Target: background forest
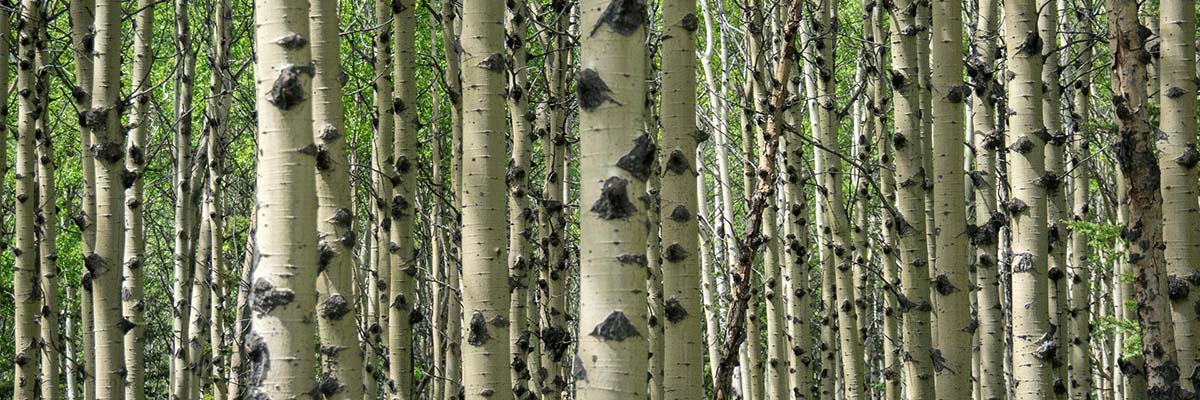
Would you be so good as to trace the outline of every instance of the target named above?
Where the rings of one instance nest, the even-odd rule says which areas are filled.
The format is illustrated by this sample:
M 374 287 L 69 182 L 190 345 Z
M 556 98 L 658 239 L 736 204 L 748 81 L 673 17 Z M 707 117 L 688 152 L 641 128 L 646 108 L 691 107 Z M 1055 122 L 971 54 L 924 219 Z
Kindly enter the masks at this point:
M 490 398 L 673 399 L 1193 399 L 1200 388 L 1200 211 L 1196 171 L 1197 7 L 1192 0 L 378 0 L 7 0 L 0 3 L 0 183 L 0 362 L 0 397 L 22 399 Z

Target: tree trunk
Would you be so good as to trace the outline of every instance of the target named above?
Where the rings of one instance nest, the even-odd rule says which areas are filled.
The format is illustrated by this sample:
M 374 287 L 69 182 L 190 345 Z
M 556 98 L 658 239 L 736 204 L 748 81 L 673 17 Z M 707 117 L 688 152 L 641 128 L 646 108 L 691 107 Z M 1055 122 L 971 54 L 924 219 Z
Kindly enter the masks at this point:
M 1013 360 L 1012 385 L 1015 389 L 1014 399 L 1018 400 L 1051 398 L 1053 389 L 1052 364 L 1058 344 L 1049 320 L 1047 300 L 1047 262 L 1046 185 L 1058 180 L 1056 176 L 1046 175 L 1044 154 L 1047 137 L 1043 123 L 1042 84 L 1041 80 L 1043 43 L 1036 33 L 1039 2 L 1032 0 L 1013 0 L 1004 2 L 1004 28 L 1008 70 L 1007 94 L 1009 132 L 1005 137 L 1008 150 L 1010 199 L 1004 206 L 1009 215 L 1012 234 L 1012 295 L 1012 354 Z
M 12 398 L 19 400 L 33 400 L 38 387 L 37 377 L 39 371 L 40 351 L 38 346 L 40 333 L 36 316 L 40 307 L 38 259 L 40 255 L 35 223 L 38 205 L 36 131 L 42 104 L 38 87 L 38 69 L 36 63 L 36 42 L 42 35 L 43 2 L 36 0 L 24 0 L 21 5 L 17 81 L 19 91 L 26 94 L 19 99 L 19 108 L 15 171 L 15 218 L 14 225 L 16 240 L 13 249 L 14 262 L 12 275 L 14 353 L 12 382 L 13 386 Z
M 145 383 L 145 355 L 146 325 L 144 296 L 146 247 L 143 205 L 146 152 L 150 131 L 148 116 L 149 103 L 152 96 L 153 38 L 154 0 L 139 0 L 134 25 L 134 69 L 132 79 L 132 90 L 136 93 L 132 96 L 133 110 L 130 119 L 131 128 L 126 149 L 125 167 L 133 177 L 131 186 L 126 189 L 126 246 L 124 250 L 124 278 L 123 289 L 129 296 L 123 296 L 123 313 L 125 318 L 131 322 L 131 328 L 124 338 L 125 360 L 128 372 L 125 393 L 126 400 L 142 400 L 146 398 Z
M 696 120 L 695 32 L 698 26 L 695 0 L 667 0 L 662 5 L 664 28 L 662 42 L 662 136 L 661 140 L 662 158 L 660 208 L 666 213 L 661 220 L 661 240 L 665 249 L 662 267 L 662 314 L 658 323 L 664 324 L 662 380 L 664 399 L 697 399 L 703 397 L 703 386 L 695 383 L 703 375 L 704 365 L 701 319 L 701 259 L 687 255 L 700 254 L 699 231 L 697 207 L 696 177 L 697 169 L 696 149 L 703 136 L 697 131 Z
M 910 399 L 934 398 L 933 367 L 918 356 L 931 353 L 929 281 L 925 223 L 924 172 L 922 157 L 920 104 L 918 60 L 918 21 L 907 11 L 917 6 L 915 2 L 903 1 L 894 5 L 891 29 L 892 65 L 890 79 L 893 93 L 895 128 L 891 144 L 895 154 L 896 212 L 888 217 L 898 240 L 900 254 L 901 286 L 897 311 L 902 317 L 903 352 L 912 356 L 903 358 L 906 397 Z
M 122 183 L 125 137 L 119 118 L 120 87 L 121 23 L 122 10 L 119 2 L 111 0 L 97 1 L 95 31 L 95 52 L 96 66 L 93 77 L 93 95 L 91 107 L 84 115 L 84 122 L 92 132 L 92 151 L 96 161 L 96 241 L 94 252 L 88 255 L 85 263 L 92 272 L 95 340 L 96 374 L 95 394 L 97 400 L 123 399 L 125 387 L 125 371 L 123 337 L 128 321 L 121 317 L 121 266 L 123 259 L 124 225 L 124 192 Z
M 213 71 L 210 102 L 206 123 L 209 139 L 207 144 L 208 172 L 209 176 L 207 190 L 210 201 L 210 211 L 203 217 L 208 219 L 210 226 L 210 276 L 209 280 L 210 298 L 209 314 L 212 326 L 209 330 L 209 341 L 211 346 L 210 367 L 211 395 L 214 400 L 225 400 L 227 396 L 224 313 L 225 309 L 225 259 L 223 254 L 224 240 L 224 205 L 222 197 L 225 155 L 223 154 L 230 128 L 229 124 L 234 85 L 230 56 L 232 41 L 232 13 L 230 0 L 217 0 L 214 12 L 214 46 L 212 54 Z
M 415 8 L 413 0 L 401 0 L 392 2 L 393 45 L 392 62 L 394 87 L 391 108 L 395 124 L 393 142 L 394 170 L 385 171 L 391 175 L 393 187 L 390 204 L 391 222 L 389 250 L 390 258 L 389 345 L 389 378 L 393 399 L 408 400 L 417 395 L 413 378 L 413 354 L 414 326 L 421 322 L 419 313 L 415 313 L 417 298 L 415 290 L 418 270 L 415 248 L 415 224 L 417 183 L 416 179 L 418 126 L 416 97 Z
M 35 213 L 35 226 L 39 252 L 39 289 L 42 305 L 39 313 L 40 341 L 40 398 L 48 400 L 59 399 L 61 395 L 59 384 L 61 341 L 59 330 L 59 290 L 57 284 L 58 265 L 57 260 L 57 226 L 58 220 L 56 178 L 53 143 L 48 120 L 50 116 L 48 109 L 50 81 L 45 69 L 52 65 L 48 60 L 46 24 L 50 21 L 41 21 L 35 41 L 36 47 L 35 68 L 38 73 L 35 92 L 36 106 L 35 140 L 37 145 L 37 169 L 36 173 L 38 201 Z M 2 24 L 8 24 L 7 15 L 0 15 L 4 20 Z M 7 75 L 7 65 L 0 73 Z M 0 30 L 7 35 L 8 29 Z M 7 94 L 5 89 L 1 94 Z M 7 99 L 6 95 L 0 97 Z
M 503 228 L 506 211 L 502 195 L 505 191 L 505 116 L 503 3 L 487 0 L 470 0 L 463 3 L 462 61 L 463 65 L 463 109 L 472 111 L 463 113 L 463 153 L 461 206 L 463 234 L 463 337 L 466 344 L 463 348 L 462 371 L 464 391 L 469 396 L 483 396 L 501 400 L 512 398 L 511 375 L 501 372 L 509 370 L 509 295 L 506 239 Z
M 176 200 L 174 222 L 175 231 L 173 284 L 172 291 L 175 301 L 173 313 L 174 355 L 171 373 L 172 378 L 171 395 L 173 400 L 190 400 L 188 389 L 191 385 L 189 376 L 187 340 L 189 336 L 188 322 L 192 308 L 189 291 L 193 273 L 194 255 L 190 250 L 194 239 L 190 233 L 195 223 L 192 216 L 197 205 L 193 203 L 192 188 L 199 183 L 191 181 L 193 162 L 191 137 L 192 131 L 191 107 L 194 84 L 195 60 L 191 39 L 191 28 L 188 16 L 189 1 L 185 0 L 176 0 L 174 4 L 176 44 L 176 58 L 182 63 L 176 71 L 174 100 L 176 125 L 174 139 L 175 163 L 175 188 Z
M 450 153 L 452 207 L 455 214 L 461 216 L 460 210 L 462 194 L 462 135 L 463 131 L 462 88 L 460 72 L 459 37 L 456 33 L 456 11 L 453 0 L 444 0 L 441 9 L 441 25 L 443 48 L 446 64 L 445 76 L 446 88 L 451 107 L 451 155 Z M 462 393 L 461 358 L 461 322 L 462 315 L 460 277 L 462 255 L 460 223 L 452 223 L 449 237 L 453 240 L 449 259 L 453 261 L 447 265 L 446 286 L 451 290 L 447 302 L 445 319 L 446 323 L 444 331 L 449 338 L 445 351 L 444 370 L 446 388 L 443 392 L 446 397 L 458 396 Z
M 354 209 L 351 198 L 350 165 L 347 156 L 343 109 L 340 58 L 339 16 L 337 0 L 311 1 L 309 14 L 313 62 L 317 72 L 312 81 L 312 130 L 317 147 L 316 180 L 319 272 L 316 280 L 318 325 L 321 349 L 321 386 L 326 399 L 360 399 L 364 395 L 360 377 L 363 369 L 362 355 L 358 350 L 358 335 L 353 310 L 358 298 L 352 273 L 355 266 L 353 255 L 357 240 L 353 229 Z M 218 65 L 228 61 L 218 56 Z
M 508 69 L 509 81 L 507 100 L 512 148 L 506 179 L 508 187 L 508 271 L 512 289 L 509 305 L 509 333 L 510 376 L 514 398 L 526 398 L 532 395 L 529 384 L 531 374 L 526 361 L 534 327 L 526 317 L 526 307 L 529 295 L 529 271 L 533 261 L 535 217 L 528 198 L 530 165 L 532 157 L 532 123 L 536 116 L 529 111 L 527 95 L 530 91 L 526 65 L 527 50 L 525 43 L 528 33 L 526 4 L 519 2 L 509 2 L 505 24 L 507 35 L 507 45 L 511 62 Z
M 1087 221 L 1091 209 L 1089 193 L 1092 163 L 1088 162 L 1090 139 L 1094 133 L 1090 132 L 1091 116 L 1091 81 L 1092 45 L 1089 41 L 1090 24 L 1086 19 L 1091 11 L 1086 9 L 1075 11 L 1073 29 L 1077 31 L 1078 49 L 1076 53 L 1075 86 L 1069 124 L 1071 136 L 1072 152 L 1069 165 L 1072 172 L 1072 201 L 1073 221 Z M 1074 400 L 1086 400 L 1092 397 L 1093 379 L 1091 329 L 1092 309 L 1090 296 L 1092 281 L 1088 238 L 1082 230 L 1074 228 L 1071 232 L 1069 267 L 1070 277 L 1070 349 L 1069 353 L 1070 397 Z M 1120 353 L 1118 348 L 1108 349 L 1102 341 L 1100 359 L 1107 361 L 1109 352 Z M 1105 303 L 1101 295 L 1099 303 Z
M 73 62 L 75 69 L 76 86 L 71 90 L 76 107 L 80 110 L 85 110 L 91 106 L 94 40 L 92 29 L 95 11 L 95 0 L 71 0 L 69 4 Z M 95 230 L 94 219 L 96 214 L 94 157 L 91 152 L 91 131 L 81 124 L 79 128 L 81 168 L 83 182 L 81 204 L 81 213 L 74 218 L 74 222 L 81 232 L 81 254 L 85 257 L 93 252 L 95 241 Z M 91 274 L 86 271 L 80 283 L 80 327 L 83 356 L 77 369 L 79 375 L 83 381 L 83 395 L 86 400 L 94 399 L 94 339 L 93 330 L 92 281 Z
M 1200 155 L 1196 148 L 1196 99 L 1195 64 L 1196 16 L 1193 2 L 1170 0 L 1160 2 L 1161 19 L 1160 28 L 1161 40 L 1159 66 L 1161 88 L 1158 145 L 1159 165 L 1162 170 L 1163 241 L 1166 245 L 1165 253 L 1168 295 L 1178 356 L 1177 361 L 1183 389 L 1196 394 L 1200 387 L 1200 311 L 1200 270 L 1195 263 L 1200 257 L 1200 238 L 1194 228 L 1200 225 L 1200 214 L 1195 213 L 1198 207 L 1195 167 Z
M 372 175 L 373 200 L 372 209 L 373 217 L 371 253 L 372 265 L 368 290 L 371 306 L 375 314 L 368 322 L 369 351 L 365 353 L 366 360 L 387 359 L 390 296 L 388 290 L 391 274 L 391 259 L 389 253 L 391 218 L 388 204 L 391 198 L 392 186 L 390 177 L 394 169 L 393 141 L 394 129 L 394 115 L 392 111 L 391 46 L 392 24 L 387 23 L 391 15 L 391 2 L 386 0 L 375 0 L 375 22 L 378 26 L 373 39 L 374 50 L 373 55 L 373 101 L 374 134 L 372 138 Z M 367 385 L 363 399 L 376 399 L 380 395 L 378 384 L 386 383 L 387 371 L 382 371 L 386 362 L 367 362 Z
M 643 379 L 629 379 L 627 372 L 644 370 L 646 365 L 648 322 L 644 281 L 647 265 L 645 244 L 647 235 L 645 212 L 649 202 L 638 201 L 646 189 L 656 155 L 654 140 L 646 131 L 643 108 L 646 100 L 646 49 L 644 45 L 649 14 L 645 2 L 636 0 L 623 7 L 612 7 L 606 0 L 585 0 L 580 3 L 581 21 L 598 21 L 593 25 L 580 27 L 583 37 L 578 78 L 580 113 L 580 172 L 581 176 L 580 219 L 580 288 L 579 307 L 579 342 L 573 370 L 578 398 L 587 400 L 641 398 L 647 397 L 647 386 Z
M 310 49 L 305 34 L 309 33 L 309 4 L 299 0 L 257 0 L 255 4 L 256 80 L 257 137 L 259 153 L 256 175 L 257 208 L 256 213 L 256 236 L 266 239 L 257 241 L 258 264 L 253 271 L 251 282 L 251 328 L 245 339 L 249 364 L 248 398 L 303 398 L 317 386 L 314 378 L 316 341 L 313 333 L 317 296 L 315 290 L 318 266 L 317 206 L 315 176 L 318 153 L 312 130 L 312 105 L 308 98 L 314 73 Z
M 1006 323 L 1001 301 L 998 241 L 999 231 L 1006 222 L 997 202 L 997 152 L 1003 142 L 1003 133 L 996 122 L 997 96 L 1004 96 L 995 72 L 1000 5 L 998 1 L 986 0 L 980 2 L 979 13 L 967 68 L 967 75 L 973 88 L 971 121 L 974 139 L 975 165 L 970 175 L 975 198 L 975 219 L 971 227 L 975 230 L 970 236 L 971 243 L 975 248 L 975 277 L 979 348 L 976 363 L 980 366 L 978 376 L 981 400 L 1000 400 L 1006 396 L 1004 353 L 1006 349 Z
M 200 228 L 194 242 L 195 265 L 190 290 L 192 310 L 189 317 L 188 366 L 190 399 L 201 399 L 201 393 L 207 395 L 211 378 L 210 369 L 212 345 L 209 341 L 209 331 L 212 326 L 212 316 L 210 312 L 213 248 L 212 244 L 213 228 L 211 221 L 207 216 L 212 213 L 213 198 L 206 193 L 201 201 Z M 206 179 L 200 179 L 201 183 L 207 183 Z
M 1055 332 L 1055 342 L 1059 344 L 1053 356 L 1052 366 L 1053 394 L 1055 398 L 1065 398 L 1067 394 L 1067 347 L 1068 330 L 1067 323 L 1068 295 L 1066 276 L 1067 263 L 1064 236 L 1066 228 L 1063 224 L 1068 212 L 1063 187 L 1066 136 L 1062 135 L 1061 106 L 1060 59 L 1058 35 L 1059 13 L 1057 0 L 1039 0 L 1039 10 L 1038 29 L 1042 47 L 1044 65 L 1041 74 L 1043 88 L 1042 95 L 1042 115 L 1047 137 L 1045 144 L 1045 168 L 1047 176 L 1057 177 L 1057 182 L 1043 186 L 1047 195 L 1047 240 L 1049 248 L 1047 275 L 1049 279 L 1048 306 L 1051 324 Z
M 1107 3 L 1110 43 L 1113 53 L 1112 82 L 1114 107 L 1118 118 L 1118 139 L 1116 153 L 1127 191 L 1128 218 L 1122 232 L 1127 245 L 1126 254 L 1136 272 L 1134 282 L 1147 385 L 1146 392 L 1150 398 L 1172 398 L 1181 392 L 1179 362 L 1172 330 L 1172 317 L 1164 294 L 1169 295 L 1168 276 L 1163 251 L 1163 224 L 1162 195 L 1159 191 L 1161 176 L 1150 132 L 1146 87 L 1146 67 L 1151 57 L 1144 43 L 1143 26 L 1137 21 L 1138 5 L 1133 1 L 1113 0 Z
M 970 92 L 963 80 L 961 3 L 954 1 L 936 1 L 933 6 L 933 37 L 931 57 L 939 62 L 932 63 L 932 142 L 936 153 L 930 155 L 933 159 L 933 191 L 936 226 L 936 276 L 932 278 L 935 310 L 938 320 L 936 347 L 930 350 L 930 358 L 935 374 L 935 389 L 938 399 L 965 399 L 971 397 L 973 385 L 963 384 L 970 381 L 973 330 L 970 326 L 970 293 L 971 283 L 968 271 L 969 256 L 966 229 L 963 135 L 963 104 Z

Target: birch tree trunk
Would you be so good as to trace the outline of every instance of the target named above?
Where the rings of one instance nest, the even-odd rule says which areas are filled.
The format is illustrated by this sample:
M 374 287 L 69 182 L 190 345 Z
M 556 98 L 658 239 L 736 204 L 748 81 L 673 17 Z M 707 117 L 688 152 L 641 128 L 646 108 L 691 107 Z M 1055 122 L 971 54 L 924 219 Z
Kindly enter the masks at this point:
M 62 393 L 59 386 L 60 358 L 62 339 L 59 332 L 59 289 L 57 283 L 58 266 L 57 261 L 57 233 L 58 213 L 56 181 L 56 165 L 54 159 L 53 139 L 48 121 L 50 117 L 48 110 L 50 82 L 48 72 L 52 66 L 48 59 L 47 21 L 43 21 L 35 40 L 36 49 L 35 66 L 38 75 L 35 89 L 36 109 L 35 139 L 37 146 L 37 169 L 36 173 L 38 200 L 35 217 L 39 252 L 39 289 L 42 305 L 39 311 L 40 346 L 40 398 L 47 400 L 59 399 Z M 5 90 L 0 93 L 0 98 L 7 98 Z M 0 73 L 7 75 L 7 65 Z M 7 24 L 7 15 L 0 15 L 4 20 Z M 9 30 L 0 31 L 7 35 Z
M 194 254 L 190 252 L 194 238 L 190 233 L 195 222 L 192 217 L 196 206 L 193 202 L 192 189 L 198 182 L 191 182 L 191 171 L 193 167 L 193 159 L 191 138 L 192 130 L 191 107 L 194 84 L 195 58 L 192 47 L 190 22 L 188 16 L 189 4 L 187 0 L 176 0 L 174 4 L 176 44 L 176 59 L 182 64 L 176 69 L 174 101 L 176 125 L 174 135 L 175 167 L 175 194 L 176 200 L 174 222 L 175 235 L 173 260 L 174 264 L 172 292 L 175 300 L 173 313 L 174 353 L 172 368 L 172 400 L 189 400 L 190 376 L 189 378 L 187 339 L 189 335 L 189 318 L 192 307 L 188 290 L 193 274 Z
M 369 323 L 369 339 L 372 351 L 365 355 L 368 360 L 387 360 L 388 355 L 390 316 L 390 299 L 389 288 L 391 273 L 391 260 L 389 249 L 392 219 L 389 206 L 392 190 L 391 174 L 394 170 L 393 140 L 394 132 L 394 123 L 391 70 L 391 54 L 392 24 L 387 22 L 391 17 L 391 2 L 386 0 L 376 0 L 374 5 L 377 28 L 373 40 L 373 101 L 374 134 L 372 138 L 372 182 L 374 203 L 372 209 L 374 222 L 371 252 L 372 260 L 371 282 L 368 286 L 368 295 L 376 315 Z M 376 399 L 380 395 L 378 384 L 386 382 L 388 372 L 384 361 L 365 363 L 369 378 L 363 399 Z
M 1092 52 L 1091 43 L 1084 41 L 1084 37 L 1091 34 L 1090 24 L 1084 18 L 1090 10 L 1076 10 L 1073 24 L 1078 41 L 1076 55 L 1075 84 L 1069 124 L 1072 144 L 1072 153 L 1069 164 L 1072 172 L 1072 205 L 1073 221 L 1086 221 L 1091 210 L 1089 192 L 1092 163 L 1088 162 L 1089 156 L 1091 113 L 1091 74 Z M 1069 265 L 1070 281 L 1070 313 L 1071 345 L 1069 354 L 1070 396 L 1072 400 L 1086 400 L 1092 397 L 1093 381 L 1091 326 L 1092 307 L 1090 296 L 1092 289 L 1092 277 L 1089 256 L 1090 250 L 1086 234 L 1080 230 L 1071 230 L 1071 236 Z M 1101 360 L 1109 359 L 1106 350 L 1102 344 Z M 1121 350 L 1115 347 L 1108 351 L 1116 353 Z M 1105 363 L 1100 362 L 1101 370 L 1106 370 Z M 1109 376 L 1113 381 L 1119 377 Z M 1104 303 L 1101 296 L 1099 303 Z
M 95 0 L 71 0 L 68 5 L 71 25 L 71 35 L 76 84 L 72 91 L 72 96 L 78 109 L 85 110 L 91 106 L 91 97 L 93 74 L 94 33 L 92 32 L 95 12 Z M 83 177 L 81 205 L 81 213 L 73 219 L 81 234 L 81 254 L 85 257 L 93 252 L 95 241 L 95 228 L 94 221 L 96 213 L 94 158 L 91 152 L 91 131 L 81 124 L 79 128 L 81 169 Z M 94 335 L 89 333 L 93 331 L 92 278 L 90 271 L 81 279 L 79 292 L 80 314 L 80 327 L 83 357 L 78 372 L 83 381 L 83 397 L 88 400 L 94 399 Z
M 507 99 L 512 147 L 512 152 L 507 171 L 506 180 L 508 188 L 508 270 L 511 287 L 509 307 L 509 334 L 510 376 L 514 398 L 532 397 L 529 384 L 531 376 L 527 359 L 535 326 L 526 317 L 526 306 L 529 301 L 529 271 L 533 261 L 535 215 L 528 199 L 530 165 L 532 157 L 532 139 L 535 134 L 530 127 L 536 116 L 528 110 L 528 95 L 530 88 L 527 71 L 525 40 L 528 34 L 527 17 L 527 4 L 509 2 L 505 22 L 508 53 L 511 64 L 508 69 L 509 81 Z
M 389 310 L 389 381 L 393 400 L 412 400 L 417 395 L 413 376 L 414 362 L 413 348 L 414 326 L 421 321 L 416 310 L 417 295 L 415 291 L 418 269 L 415 248 L 415 226 L 417 183 L 416 173 L 418 128 L 416 95 L 415 8 L 413 0 L 392 1 L 392 22 L 394 35 L 392 61 L 394 87 L 391 108 L 394 120 L 393 154 L 394 170 L 387 171 L 391 176 L 393 188 L 390 205 L 391 221 L 389 251 L 390 255 Z

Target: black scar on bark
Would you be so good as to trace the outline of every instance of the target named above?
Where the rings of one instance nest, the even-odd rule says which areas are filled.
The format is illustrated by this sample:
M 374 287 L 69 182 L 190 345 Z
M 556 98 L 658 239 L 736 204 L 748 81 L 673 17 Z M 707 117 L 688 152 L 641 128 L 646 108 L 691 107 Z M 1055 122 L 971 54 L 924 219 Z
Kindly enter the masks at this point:
M 478 64 L 479 67 L 492 72 L 499 72 L 504 70 L 507 64 L 504 56 L 498 53 L 493 53 Z
M 680 25 L 683 29 L 689 32 L 695 32 L 698 28 L 699 22 L 698 18 L 695 13 L 689 13 L 681 19 Z
M 1029 253 L 1025 252 L 1012 255 L 1012 264 L 1013 272 L 1017 273 L 1024 272 L 1031 272 L 1033 269 L 1033 256 Z
M 619 177 L 610 177 L 605 182 L 601 191 L 600 197 L 591 208 L 592 212 L 597 213 L 600 218 L 606 220 L 611 220 L 628 218 L 637 212 L 636 206 L 630 201 L 627 189 L 628 181 Z
M 581 71 L 577 79 L 578 98 L 581 109 L 589 112 L 594 110 L 607 101 L 617 102 L 611 98 L 611 90 L 600 76 L 598 72 L 593 69 L 588 68 Z
M 946 274 L 940 274 L 933 280 L 932 284 L 935 291 L 942 295 L 949 295 L 953 293 L 958 291 L 959 289 L 954 286 Z
M 339 320 L 351 311 L 350 305 L 346 298 L 340 294 L 334 294 L 323 301 L 320 308 L 322 317 L 331 320 Z
M 963 102 L 970 90 L 967 85 L 955 85 L 947 92 L 946 99 L 949 102 L 955 104 L 959 104 Z
M 308 44 L 307 39 L 303 36 L 297 33 L 293 33 L 277 40 L 276 43 L 277 44 L 286 50 L 292 51 L 299 50 Z
M 932 348 L 934 349 L 930 349 L 930 356 L 935 373 L 940 373 L 945 370 L 953 373 L 955 372 L 946 365 L 946 360 L 942 354 L 940 349 Z
M 317 146 L 317 151 L 315 159 L 316 169 L 323 172 L 328 171 L 333 168 L 333 161 L 329 153 L 327 146 L 323 145 Z
M 616 165 L 622 169 L 627 171 L 636 178 L 642 181 L 646 181 L 650 176 L 657 151 L 657 147 L 650 136 L 644 134 L 637 137 L 634 141 L 634 147 L 617 161 Z
M 643 254 L 623 254 L 616 257 L 618 262 L 622 264 L 632 264 L 637 265 L 642 267 L 646 267 L 648 263 L 647 257 Z
M 331 217 L 331 221 L 336 225 L 343 227 L 348 227 L 352 224 L 353 220 L 353 213 L 350 209 L 346 208 L 340 208 L 333 213 L 335 214 Z
M 1175 158 L 1174 162 L 1186 169 L 1191 169 L 1195 167 L 1200 160 L 1200 152 L 1196 151 L 1195 144 L 1188 144 L 1184 152 Z
M 295 297 L 294 291 L 286 288 L 277 288 L 267 280 L 260 278 L 254 284 L 251 294 L 252 308 L 257 311 L 264 313 L 268 313 L 277 307 L 288 305 Z
M 311 65 L 288 65 L 282 69 L 272 88 L 267 95 L 267 101 L 281 110 L 288 110 L 303 102 L 308 91 L 302 83 L 301 75 L 304 74 L 311 76 L 315 73 L 315 68 Z
M 587 372 L 580 357 L 576 355 L 573 362 L 573 375 L 576 381 L 588 381 Z
M 269 349 L 264 339 L 254 331 L 249 331 L 244 339 L 244 351 L 249 362 L 250 366 L 248 381 L 248 386 L 251 393 L 255 393 L 259 390 L 269 371 L 270 367 L 270 362 Z
M 1009 146 L 1009 150 L 1016 152 L 1020 154 L 1025 154 L 1032 150 L 1034 145 L 1032 141 L 1029 137 L 1025 136 L 1020 136 L 1014 140 L 1013 144 Z
M 1169 98 L 1175 99 L 1181 96 L 1186 92 L 1181 88 L 1173 86 L 1166 90 L 1164 94 Z
M 96 143 L 89 149 L 94 158 L 108 164 L 115 164 L 123 158 L 125 152 L 121 150 L 121 145 L 116 143 Z
M 127 334 L 137 326 L 133 322 L 126 318 L 122 317 L 117 323 L 117 327 L 121 330 L 123 334 Z
M 688 312 L 681 304 L 677 298 L 673 297 L 664 302 L 664 313 L 668 321 L 672 323 L 677 323 L 688 317 Z
M 671 153 L 665 166 L 666 170 L 678 175 L 682 174 L 690 169 L 690 167 L 687 158 L 681 150 L 675 148 Z
M 1027 34 L 1025 39 L 1017 45 L 1018 51 L 1023 53 L 1028 56 L 1037 55 L 1041 53 L 1042 46 L 1042 42 L 1037 31 L 1032 31 Z
M 487 343 L 491 338 L 488 332 L 486 319 L 482 312 L 478 311 L 475 311 L 469 324 L 469 328 L 467 340 L 468 344 L 478 347 Z
M 686 222 L 690 220 L 692 216 L 685 205 L 676 205 L 668 217 L 670 220 L 681 223 Z
M 318 271 L 324 271 L 328 265 L 336 255 L 336 253 L 329 245 L 325 243 L 320 243 L 318 250 Z
M 682 246 L 676 243 L 667 247 L 664 252 L 664 259 L 669 262 L 680 262 L 685 260 L 688 258 L 689 254 Z
M 603 25 L 607 24 L 611 30 L 621 35 L 626 36 L 634 34 L 638 29 L 647 23 L 648 16 L 647 7 L 645 0 L 612 0 L 603 12 L 598 20 L 589 36 L 595 35 L 596 31 Z
M 622 341 L 630 337 L 641 336 L 636 327 L 621 311 L 612 311 L 602 322 L 595 326 L 589 335 L 605 341 Z
M 1056 358 L 1057 352 L 1059 345 L 1054 339 L 1057 326 L 1053 325 L 1050 325 L 1048 331 L 1041 337 L 1039 346 L 1035 350 L 1033 355 L 1037 358 L 1044 361 L 1049 361 L 1056 365 L 1060 362 Z
M 1184 301 L 1189 297 L 1190 291 L 1188 282 L 1173 275 L 1168 276 L 1168 298 L 1172 301 Z

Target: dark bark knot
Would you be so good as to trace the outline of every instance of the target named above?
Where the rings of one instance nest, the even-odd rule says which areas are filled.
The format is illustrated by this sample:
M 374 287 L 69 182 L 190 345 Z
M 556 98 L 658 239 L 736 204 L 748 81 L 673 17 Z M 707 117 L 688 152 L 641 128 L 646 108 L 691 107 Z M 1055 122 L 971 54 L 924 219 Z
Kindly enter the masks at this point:
M 473 346 L 479 347 L 487 343 L 491 338 L 488 332 L 486 317 L 479 311 L 475 311 L 472 316 L 469 326 L 467 339 L 467 343 Z
M 612 31 L 624 36 L 632 35 L 648 22 L 648 15 L 647 6 L 645 0 L 612 0 L 602 13 L 589 35 L 595 35 L 596 31 L 603 25 L 608 25 Z
M 686 206 L 682 205 L 676 205 L 668 217 L 671 220 L 675 222 L 682 223 L 690 221 L 692 217 Z
M 281 110 L 288 110 L 303 102 L 308 91 L 303 84 L 303 75 L 306 74 L 311 77 L 315 72 L 315 68 L 311 65 L 288 65 L 282 68 L 278 77 L 267 95 L 267 101 Z
M 680 175 L 691 169 L 690 164 L 682 150 L 677 149 L 673 150 L 668 158 L 665 169 L 677 175 Z
M 687 317 L 688 313 L 677 298 L 673 297 L 664 302 L 664 313 L 668 321 L 672 323 L 678 323 Z
M 1033 141 L 1027 136 L 1020 136 L 1013 141 L 1013 143 L 1009 146 L 1009 150 L 1021 154 L 1025 154 L 1029 152 L 1033 149 L 1034 145 Z
M 959 289 L 953 285 L 949 278 L 946 274 L 940 274 L 933 280 L 932 285 L 934 290 L 941 295 L 945 296 L 957 292 Z
M 291 51 L 299 50 L 307 45 L 307 39 L 303 36 L 297 33 L 293 33 L 279 39 L 274 42 L 286 50 Z
M 648 135 L 643 134 L 637 137 L 634 141 L 634 147 L 617 161 L 616 165 L 620 168 L 626 170 L 634 177 L 642 181 L 646 181 L 652 172 L 653 165 L 656 159 L 657 148 L 652 138 Z
M 294 300 L 295 294 L 292 290 L 285 288 L 277 288 L 270 282 L 264 279 L 260 278 L 254 284 L 251 294 L 252 309 L 264 313 L 268 313 L 277 307 L 285 306 L 289 304 Z
M 504 56 L 498 53 L 493 53 L 487 57 L 478 64 L 479 67 L 488 71 L 495 73 L 503 71 L 506 67 L 507 63 Z
M 1177 276 L 1172 275 L 1168 277 L 1168 298 L 1172 301 L 1184 301 L 1189 297 L 1190 289 L 1188 282 L 1186 280 L 1178 278 Z
M 664 259 L 669 262 L 676 263 L 681 262 L 687 259 L 689 255 L 688 251 L 683 248 L 680 244 L 676 243 L 667 247 L 664 252 Z
M 688 32 L 694 32 L 698 29 L 699 25 L 699 20 L 695 13 L 689 13 L 683 17 L 680 22 L 681 27 Z
M 611 90 L 604 80 L 600 76 L 598 72 L 589 68 L 581 71 L 577 79 L 577 86 L 579 103 L 582 110 L 590 112 L 593 111 L 607 101 L 612 101 L 618 104 L 611 96 Z
M 622 341 L 629 337 L 640 336 L 635 326 L 626 316 L 622 311 L 612 311 L 602 322 L 595 326 L 589 335 L 595 337 L 599 338 L 604 341 Z
M 592 212 L 598 214 L 599 218 L 606 220 L 611 220 L 628 218 L 637 212 L 636 206 L 630 201 L 628 193 L 628 180 L 618 177 L 610 177 L 604 182 L 599 199 L 595 202 L 591 208 Z
M 322 317 L 331 320 L 339 320 L 344 316 L 348 314 L 351 310 L 350 304 L 344 296 L 340 294 L 335 294 L 325 299 L 325 301 L 321 303 L 320 313 Z
M 1200 152 L 1197 151 L 1194 142 L 1193 144 L 1189 144 L 1183 152 L 1173 160 L 1177 164 L 1186 169 L 1191 169 L 1195 167 L 1200 160 Z
M 622 264 L 630 264 L 639 266 L 646 267 L 648 263 L 647 257 L 643 254 L 623 254 L 616 257 L 617 261 Z

